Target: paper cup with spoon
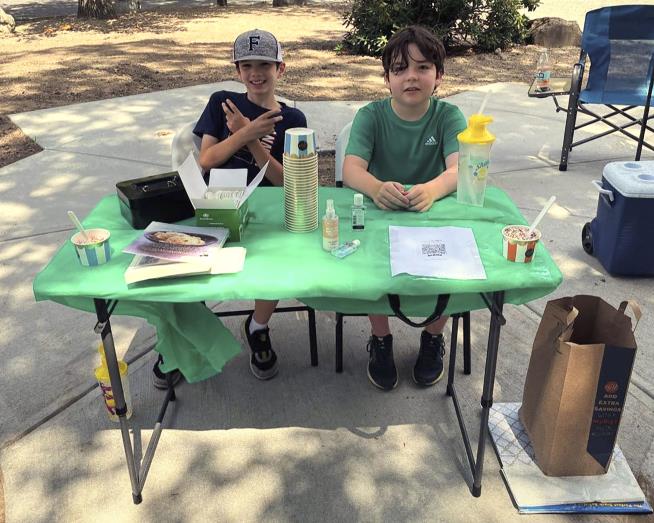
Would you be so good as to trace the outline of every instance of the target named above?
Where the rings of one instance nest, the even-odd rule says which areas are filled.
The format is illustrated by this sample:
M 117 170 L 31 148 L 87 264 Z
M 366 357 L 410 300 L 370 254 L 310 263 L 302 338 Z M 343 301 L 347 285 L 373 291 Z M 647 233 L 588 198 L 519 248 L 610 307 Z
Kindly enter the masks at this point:
M 553 195 L 545 205 L 539 214 L 530 226 L 522 225 L 508 225 L 502 229 L 503 243 L 503 255 L 507 260 L 520 263 L 528 263 L 532 261 L 534 256 L 536 246 L 541 237 L 541 232 L 536 228 L 556 199 Z
M 71 237 L 71 242 L 74 246 L 78 259 L 83 266 L 95 266 L 103 264 L 109 261 L 111 257 L 111 251 L 109 241 L 110 237 L 110 233 L 107 229 L 99 228 L 85 229 L 73 211 L 68 211 L 68 215 L 70 219 L 79 231 Z

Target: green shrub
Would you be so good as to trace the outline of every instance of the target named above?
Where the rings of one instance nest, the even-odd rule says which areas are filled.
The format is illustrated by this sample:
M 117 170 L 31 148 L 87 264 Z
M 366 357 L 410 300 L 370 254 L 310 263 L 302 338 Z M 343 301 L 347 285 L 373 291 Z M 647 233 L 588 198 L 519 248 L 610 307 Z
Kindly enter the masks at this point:
M 430 28 L 443 39 L 447 48 L 457 45 L 472 45 L 481 50 L 493 50 L 497 48 L 504 48 L 512 42 L 523 42 L 526 34 L 526 17 L 518 12 L 523 7 L 533 11 L 539 4 L 539 0 L 352 0 L 350 8 L 343 17 L 348 30 L 343 41 L 343 48 L 358 53 L 376 56 L 380 55 L 389 37 L 397 30 L 408 25 L 419 24 Z

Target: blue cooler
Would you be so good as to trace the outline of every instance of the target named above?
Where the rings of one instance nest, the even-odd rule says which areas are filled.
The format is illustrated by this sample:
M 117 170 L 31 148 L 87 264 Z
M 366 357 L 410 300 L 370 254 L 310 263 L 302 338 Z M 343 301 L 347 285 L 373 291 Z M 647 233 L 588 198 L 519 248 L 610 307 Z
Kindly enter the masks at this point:
M 650 276 L 654 274 L 654 242 L 652 236 L 652 224 L 654 224 L 654 161 L 643 161 L 639 162 L 613 162 L 605 165 L 602 181 L 592 181 L 600 192 L 596 217 L 589 223 L 585 224 L 582 234 L 582 245 L 587 253 L 595 255 L 609 273 L 617 275 Z

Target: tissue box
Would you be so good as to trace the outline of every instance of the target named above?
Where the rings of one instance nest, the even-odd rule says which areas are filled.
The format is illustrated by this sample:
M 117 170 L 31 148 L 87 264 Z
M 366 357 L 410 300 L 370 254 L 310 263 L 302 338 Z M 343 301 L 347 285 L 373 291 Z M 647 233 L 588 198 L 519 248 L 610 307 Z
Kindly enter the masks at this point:
M 228 241 L 241 241 L 249 218 L 247 199 L 264 177 L 268 164 L 267 162 L 248 186 L 247 181 L 247 169 L 212 169 L 210 173 L 209 185 L 205 184 L 200 168 L 194 156 L 192 152 L 179 168 L 178 172 L 191 203 L 195 210 L 196 224 L 200 226 L 225 227 L 229 229 L 230 233 Z
M 224 227 L 229 229 L 229 235 L 228 239 L 231 241 L 242 241 L 244 230 L 249 220 L 248 203 L 246 202 L 237 209 L 228 209 L 200 208 L 196 209 L 196 224 L 199 226 Z

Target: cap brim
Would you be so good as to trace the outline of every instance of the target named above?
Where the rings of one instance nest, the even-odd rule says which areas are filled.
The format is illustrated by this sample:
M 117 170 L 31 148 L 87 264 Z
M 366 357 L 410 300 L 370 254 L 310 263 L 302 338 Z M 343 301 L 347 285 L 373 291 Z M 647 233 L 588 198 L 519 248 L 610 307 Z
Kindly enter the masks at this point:
M 253 56 L 249 56 L 238 59 L 232 60 L 231 63 L 237 63 L 241 61 L 252 60 L 266 61 L 269 62 L 281 63 L 284 61 L 282 60 L 273 59 L 267 56 L 255 55 L 251 55 Z

